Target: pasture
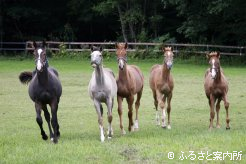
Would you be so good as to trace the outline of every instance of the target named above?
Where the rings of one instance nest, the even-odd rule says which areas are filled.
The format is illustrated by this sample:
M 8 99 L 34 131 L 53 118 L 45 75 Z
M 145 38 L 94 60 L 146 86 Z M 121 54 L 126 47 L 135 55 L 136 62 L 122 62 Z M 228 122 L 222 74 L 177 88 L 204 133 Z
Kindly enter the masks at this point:
M 203 85 L 205 71 L 209 65 L 199 65 L 175 63 L 175 58 L 172 72 L 174 79 L 174 87 L 172 103 L 171 120 L 172 130 L 164 129 L 155 125 L 155 113 L 152 95 L 148 82 L 150 67 L 157 63 L 162 63 L 162 60 L 156 61 L 135 61 L 129 60 L 128 63 L 138 65 L 143 72 L 145 79 L 144 88 L 139 111 L 139 131 L 130 133 L 127 131 L 126 135 L 122 136 L 120 130 L 116 98 L 114 103 L 112 124 L 114 130 L 114 134 L 111 140 L 106 139 L 104 143 L 100 142 L 97 118 L 94 106 L 88 95 L 88 84 L 93 70 L 89 60 L 63 59 L 50 59 L 49 64 L 58 70 L 63 88 L 63 93 L 59 104 L 58 117 L 60 127 L 61 137 L 56 145 L 49 141 L 42 141 L 39 128 L 36 122 L 36 114 L 33 103 L 28 96 L 28 86 L 22 85 L 19 81 L 18 77 L 20 72 L 25 71 L 30 71 L 34 69 L 34 61 L 29 59 L 20 61 L 1 58 L 0 63 L 0 163 L 119 163 L 176 163 L 180 162 L 191 163 L 193 159 L 194 162 L 205 163 L 211 162 L 216 163 L 232 163 L 236 162 L 245 163 L 246 143 L 246 67 L 227 66 L 221 63 L 229 83 L 229 88 L 228 99 L 230 103 L 229 113 L 231 129 L 226 131 L 225 112 L 223 103 L 221 103 L 220 117 L 221 125 L 220 129 L 215 128 L 211 131 L 208 130 L 209 124 L 209 106 L 205 95 Z M 117 76 L 118 72 L 118 66 L 116 60 L 104 61 L 104 66 L 111 68 Z M 127 108 L 125 99 L 123 102 L 123 122 L 125 129 L 128 125 Z M 232 156 L 233 160 L 232 162 L 228 156 L 224 158 L 224 162 L 219 160 L 209 160 L 214 158 L 221 153 L 220 157 L 227 155 Z M 106 108 L 104 104 L 104 126 L 106 127 L 107 119 Z M 46 132 L 48 132 L 47 124 L 45 120 L 43 125 Z M 236 161 L 239 151 L 241 155 L 241 161 Z M 174 156 L 170 156 L 169 152 L 173 152 Z

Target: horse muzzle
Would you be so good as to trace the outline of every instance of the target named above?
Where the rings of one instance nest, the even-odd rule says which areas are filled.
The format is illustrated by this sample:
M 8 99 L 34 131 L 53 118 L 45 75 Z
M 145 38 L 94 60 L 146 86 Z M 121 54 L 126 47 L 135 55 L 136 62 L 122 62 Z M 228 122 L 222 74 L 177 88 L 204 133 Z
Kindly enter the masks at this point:
M 171 61 L 169 64 L 169 62 L 166 64 L 168 69 L 171 70 L 172 66 L 172 65 Z
M 94 68 L 98 66 L 96 65 L 98 65 L 96 61 L 92 61 L 91 64 L 91 66 Z

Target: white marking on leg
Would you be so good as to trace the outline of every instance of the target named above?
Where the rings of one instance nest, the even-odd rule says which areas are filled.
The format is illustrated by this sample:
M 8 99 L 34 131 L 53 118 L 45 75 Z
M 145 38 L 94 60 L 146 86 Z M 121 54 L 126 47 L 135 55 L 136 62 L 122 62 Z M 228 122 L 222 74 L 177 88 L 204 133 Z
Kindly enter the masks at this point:
M 165 128 L 166 126 L 166 116 L 165 107 L 162 111 L 162 127 Z
M 101 142 L 104 142 L 105 138 L 103 128 L 104 127 L 100 125 L 99 127 L 100 129 L 101 138 Z
M 135 120 L 134 127 L 134 129 L 138 130 L 139 128 L 138 120 Z
M 109 124 L 107 134 L 108 135 L 108 139 L 111 139 L 113 135 L 113 132 L 112 125 Z
M 215 61 L 216 60 L 212 59 L 212 72 L 211 73 L 213 78 L 216 76 L 215 65 L 214 66 Z

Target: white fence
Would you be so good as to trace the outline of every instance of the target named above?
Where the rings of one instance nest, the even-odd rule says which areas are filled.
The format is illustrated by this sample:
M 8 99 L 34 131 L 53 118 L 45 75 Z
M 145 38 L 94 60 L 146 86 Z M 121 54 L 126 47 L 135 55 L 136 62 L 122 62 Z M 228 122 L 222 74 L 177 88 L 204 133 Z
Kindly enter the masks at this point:
M 173 49 L 175 53 L 183 52 L 199 54 L 205 54 L 211 51 L 219 51 L 223 55 L 235 55 L 237 56 L 246 55 L 246 46 L 229 46 L 219 45 L 197 44 L 183 44 L 169 43 L 165 43 L 166 46 L 171 46 Z M 60 45 L 64 45 L 67 51 L 89 51 L 90 49 L 89 50 L 90 45 L 94 45 L 101 46 L 103 47 L 104 51 L 115 51 L 115 42 L 62 42 L 46 41 L 47 45 L 47 48 L 52 51 L 60 51 Z M 32 42 L 30 41 L 26 41 L 28 42 L 0 42 L 0 52 L 13 51 L 22 51 L 26 52 L 34 50 L 33 49 Z M 128 44 L 129 46 L 128 51 L 150 51 L 152 50 L 159 51 L 158 47 L 160 47 L 165 44 L 163 43 L 141 43 L 129 42 Z

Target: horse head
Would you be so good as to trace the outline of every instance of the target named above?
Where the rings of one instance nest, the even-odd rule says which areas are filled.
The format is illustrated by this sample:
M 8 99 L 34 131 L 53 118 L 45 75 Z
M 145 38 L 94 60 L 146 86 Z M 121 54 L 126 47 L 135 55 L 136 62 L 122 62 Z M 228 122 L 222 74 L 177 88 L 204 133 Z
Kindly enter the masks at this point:
M 102 64 L 103 57 L 102 56 L 102 47 L 99 47 L 99 48 L 95 46 L 91 46 L 91 66 L 94 68 Z
M 172 51 L 171 47 L 165 47 L 164 49 L 163 47 L 164 57 L 164 62 L 169 70 L 172 68 L 173 62 L 173 57 L 174 55 Z
M 38 44 L 34 41 L 33 43 L 34 49 L 34 54 L 36 67 L 37 71 L 42 72 L 45 65 L 47 68 L 48 60 L 47 62 L 46 51 L 46 44 L 44 40 L 43 42 Z
M 126 62 L 127 64 L 127 52 L 126 50 L 128 45 L 126 44 L 128 43 L 118 43 L 114 44 L 116 45 L 116 53 L 117 57 L 118 65 L 121 70 L 123 70 L 123 69 L 125 65 Z
M 207 55 L 208 60 L 209 58 L 210 70 L 212 79 L 216 79 L 217 75 L 220 70 L 220 63 L 219 59 L 220 57 L 220 53 L 218 52 L 211 52 L 211 53 Z

